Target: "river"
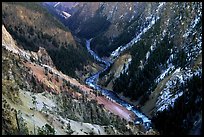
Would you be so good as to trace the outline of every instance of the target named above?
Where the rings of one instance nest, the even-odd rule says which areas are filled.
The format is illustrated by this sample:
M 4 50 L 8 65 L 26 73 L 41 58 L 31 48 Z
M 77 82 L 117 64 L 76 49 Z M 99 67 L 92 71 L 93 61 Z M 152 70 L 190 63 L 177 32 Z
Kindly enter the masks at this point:
M 86 78 L 85 82 L 87 85 L 100 92 L 105 96 L 111 100 L 118 103 L 119 104 L 131 111 L 135 114 L 137 118 L 136 119 L 134 122 L 136 124 L 140 124 L 141 122 L 148 131 L 151 127 L 151 120 L 144 114 L 138 110 L 132 105 L 121 99 L 116 93 L 116 92 L 102 88 L 101 86 L 97 84 L 97 82 L 99 78 L 100 73 L 104 72 L 105 71 L 111 66 L 112 62 L 107 61 L 99 57 L 90 47 L 90 43 L 92 39 L 88 39 L 90 40 L 86 40 L 86 47 L 88 51 L 94 58 L 96 60 L 102 64 L 104 65 L 104 66 L 103 70 L 99 71 L 96 73 L 87 78 Z

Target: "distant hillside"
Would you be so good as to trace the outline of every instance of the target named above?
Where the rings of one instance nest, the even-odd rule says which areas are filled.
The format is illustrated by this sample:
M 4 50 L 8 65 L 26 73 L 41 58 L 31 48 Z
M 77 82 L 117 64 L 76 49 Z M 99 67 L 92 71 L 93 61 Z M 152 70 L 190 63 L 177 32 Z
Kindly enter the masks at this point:
M 119 2 L 89 2 L 91 3 L 84 2 L 80 2 L 70 9 L 71 16 L 67 19 L 61 19 L 65 25 L 69 26 L 70 30 L 74 33 L 80 37 L 88 39 L 90 38 L 94 38 L 91 43 L 91 47 L 96 51 L 99 56 L 109 56 L 111 52 L 120 46 L 126 43 L 135 36 L 137 31 L 139 28 L 139 23 L 145 21 L 145 17 L 150 15 L 154 13 L 158 3 L 154 2 L 153 3 L 139 2 L 127 2 L 123 3 Z M 60 10 L 56 7 L 51 6 L 47 6 L 52 13 Z M 61 15 L 56 16 L 60 18 Z

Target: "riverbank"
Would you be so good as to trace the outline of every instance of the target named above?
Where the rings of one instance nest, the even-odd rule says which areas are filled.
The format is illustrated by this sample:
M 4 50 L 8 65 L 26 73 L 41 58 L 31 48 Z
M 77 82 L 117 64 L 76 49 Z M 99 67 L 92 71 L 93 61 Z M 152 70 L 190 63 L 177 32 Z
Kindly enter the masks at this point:
M 98 91 L 103 95 L 107 97 L 105 98 L 109 98 L 112 102 L 115 102 L 119 104 L 126 109 L 134 113 L 134 114 L 136 118 L 134 122 L 136 124 L 141 124 L 141 122 L 148 131 L 151 127 L 151 120 L 141 112 L 135 106 L 120 98 L 114 91 L 103 89 L 101 86 L 97 85 L 97 82 L 99 78 L 99 74 L 107 70 L 110 66 L 110 62 L 107 61 L 99 57 L 90 47 L 91 39 L 87 40 L 86 40 L 86 46 L 88 51 L 94 58 L 95 59 L 99 62 L 105 65 L 105 66 L 103 70 L 104 71 L 100 71 L 89 77 L 85 80 L 85 82 L 88 86 L 93 88 L 93 89 Z

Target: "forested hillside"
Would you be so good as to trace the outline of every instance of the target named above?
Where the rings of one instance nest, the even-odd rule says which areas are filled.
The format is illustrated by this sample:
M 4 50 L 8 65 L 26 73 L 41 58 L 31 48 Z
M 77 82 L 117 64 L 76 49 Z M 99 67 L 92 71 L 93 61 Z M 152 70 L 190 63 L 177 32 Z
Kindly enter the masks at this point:
M 175 15 L 171 15 L 169 19 L 169 23 L 165 24 L 166 20 L 164 20 L 165 14 L 161 17 L 149 31 L 142 36 L 141 40 L 137 43 L 130 49 L 125 52 L 130 52 L 132 57 L 132 61 L 126 73 L 121 74 L 119 78 L 115 80 L 114 85 L 114 90 L 119 92 L 124 91 L 125 95 L 132 97 L 134 99 L 138 99 L 142 94 L 146 98 L 160 81 L 167 75 L 172 75 L 173 70 L 179 67 L 185 71 L 188 68 L 192 69 L 195 63 L 202 51 L 201 47 L 202 25 L 200 13 L 200 10 L 191 11 L 191 6 L 199 8 L 200 4 L 193 4 L 189 3 L 189 9 L 181 9 L 185 7 L 185 6 L 181 4 L 177 6 L 175 5 L 165 5 L 168 6 L 172 6 L 172 10 L 180 12 L 181 10 L 185 12 L 181 15 L 176 12 L 175 11 Z M 191 34 L 186 37 L 184 35 L 189 32 Z M 184 16 L 180 21 L 179 16 Z M 188 20 L 191 16 L 194 20 Z M 196 23 L 193 28 L 191 24 Z M 177 30 L 183 27 L 183 29 Z
M 135 134 L 188 135 L 202 135 L 202 2 L 39 2 L 35 3 L 9 2 L 3 2 L 2 7 L 2 47 L 3 53 L 2 90 L 3 134 L 70 134 L 74 135 L 81 134 L 118 134 Z
M 202 98 L 199 93 L 202 89 L 202 85 L 196 85 L 201 81 L 202 67 L 202 12 L 202 3 L 196 2 L 148 3 L 106 3 L 92 3 L 88 4 L 80 3 L 75 7 L 75 11 L 67 20 L 67 26 L 74 24 L 78 30 L 70 29 L 78 35 L 83 31 L 83 24 L 93 24 L 88 20 L 97 21 L 93 18 L 97 15 L 104 16 L 103 20 L 111 22 L 103 32 L 95 30 L 99 32 L 89 37 L 84 36 L 84 38 L 93 38 L 91 42 L 91 47 L 100 57 L 106 57 L 114 63 L 110 67 L 100 74 L 100 79 L 99 84 L 117 93 L 123 98 L 136 105 L 149 116 L 155 118 L 155 126 L 159 129 L 162 134 L 170 133 L 174 134 L 180 130 L 183 134 L 190 130 L 193 126 L 192 122 L 201 115 L 200 105 L 195 105 L 201 103 Z M 189 98 L 192 102 L 189 104 L 197 106 L 195 111 L 186 107 L 183 108 L 183 112 L 179 115 L 177 120 L 172 121 L 169 126 L 177 125 L 176 129 L 170 129 L 166 126 L 162 126 L 170 121 L 167 121 L 160 124 L 165 118 L 162 115 L 168 115 L 172 119 L 177 113 L 178 106 L 187 103 Z M 198 88 L 188 90 L 188 87 L 193 85 Z M 100 27 L 100 23 L 95 22 L 96 27 Z M 87 32 L 91 32 L 89 28 L 85 28 Z M 193 120 L 189 120 L 191 115 Z M 159 113 L 157 117 L 157 112 Z
M 21 49 L 16 45 L 17 43 L 2 24 L 2 134 L 5 135 L 79 135 L 77 134 L 85 135 L 104 134 L 102 135 L 111 134 L 158 134 L 153 130 L 149 131 L 145 131 L 142 125 L 135 126 L 132 121 L 133 117 L 129 121 L 120 116 L 120 112 L 130 115 L 132 113 L 115 103 L 84 85 L 80 83 L 75 79 L 68 76 L 57 70 L 55 66 L 51 63 L 51 59 L 41 46 L 38 52 L 32 52 L 28 50 Z M 41 56 L 46 55 L 46 60 Z
M 179 132 L 182 134 L 189 134 L 189 132 L 193 127 L 196 121 L 200 120 L 202 102 L 201 104 L 202 97 L 200 92 L 202 91 L 201 79 L 202 71 L 202 17 L 201 10 L 202 8 L 201 3 L 166 3 L 165 7 L 158 20 L 156 22 L 146 33 L 142 35 L 140 40 L 130 48 L 125 51 L 122 55 L 129 54 L 131 55 L 131 62 L 127 65 L 125 63 L 123 69 L 118 77 L 112 77 L 113 72 L 109 68 L 109 73 L 103 74 L 106 81 L 104 82 L 113 82 L 112 86 L 113 90 L 129 98 L 137 104 L 149 115 L 154 117 L 155 126 L 159 129 L 161 134 L 175 134 Z
M 86 51 L 84 47 L 77 42 L 77 43 L 69 30 L 61 23 L 50 14 L 46 9 L 42 7 L 41 3 L 36 3 L 32 2 L 30 3 L 10 2 L 2 3 L 2 19 L 3 23 L 10 33 L 18 42 L 18 46 L 27 50 L 34 51 L 38 51 L 39 47 L 44 47 L 47 51 L 51 57 L 56 67 L 64 73 L 72 76 L 76 77 L 75 71 L 83 69 L 84 65 L 86 65 L 91 60 L 89 55 Z

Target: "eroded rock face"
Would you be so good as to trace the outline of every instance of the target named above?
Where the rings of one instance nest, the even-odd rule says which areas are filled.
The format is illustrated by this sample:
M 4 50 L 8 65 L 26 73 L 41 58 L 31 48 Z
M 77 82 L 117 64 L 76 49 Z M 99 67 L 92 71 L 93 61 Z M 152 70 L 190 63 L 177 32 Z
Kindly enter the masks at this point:
M 41 47 L 40 46 L 38 52 L 34 52 L 21 49 L 16 45 L 16 41 L 13 39 L 4 26 L 3 24 L 2 27 L 2 46 L 6 47 L 9 50 L 14 53 L 17 53 L 18 55 L 22 55 L 26 57 L 31 57 L 30 60 L 31 58 L 34 59 L 30 61 L 34 61 L 34 62 L 43 64 L 48 65 L 54 67 L 55 67 L 51 58 L 47 52 L 45 48 Z
M 44 48 L 40 47 L 37 53 L 38 57 L 42 63 L 50 66 L 54 66 L 52 59 L 50 57 L 47 52 Z
M 15 42 L 11 36 L 7 31 L 4 25 L 2 25 L 2 44 L 6 44 L 11 47 L 16 48 L 17 48 L 17 45 L 16 47 Z
M 74 93 L 79 94 L 76 87 L 69 86 L 70 89 L 59 95 L 47 93 L 52 90 L 50 88 L 54 87 L 63 91 L 62 86 L 54 80 L 54 75 L 50 73 L 45 76 L 44 72 L 45 72 L 44 68 L 45 64 L 51 69 L 53 65 L 53 62 L 45 49 L 40 47 L 38 52 L 31 52 L 20 48 L 16 46 L 15 41 L 3 25 L 2 33 L 3 37 L 2 38 L 4 45 L 2 43 L 2 67 L 2 88 L 3 101 L 2 110 L 2 130 L 3 134 L 36 134 L 29 131 L 33 131 L 35 125 L 35 129 L 42 127 L 46 122 L 55 128 L 56 134 L 68 134 L 66 128 L 60 128 L 65 126 L 65 122 L 70 124 L 69 134 L 105 134 L 143 134 L 145 133 L 133 125 L 128 127 L 128 124 L 122 119 L 110 112 L 93 100 L 84 99 L 78 97 L 74 98 L 69 94 L 66 93 L 70 91 Z M 19 133 L 14 111 L 16 111 L 20 122 L 20 129 L 24 129 Z M 51 72 L 59 74 L 62 78 L 62 74 L 57 70 Z M 72 83 L 79 84 L 72 79 Z M 101 98 L 99 98 L 103 102 L 107 101 Z M 48 76 L 52 79 L 53 80 L 48 80 Z M 63 81 L 60 77 L 58 81 Z M 108 126 L 114 123 L 116 124 L 112 126 Z M 33 113 L 34 109 L 37 113 Z M 126 132 L 127 126 L 129 130 Z M 67 118 L 64 118 L 65 114 Z
M 54 65 L 52 60 L 48 53 L 47 52 L 45 48 L 41 47 L 38 48 L 40 49 L 36 52 L 33 52 L 31 51 L 32 58 L 38 63 L 43 64 L 54 67 L 55 69 L 55 65 Z

